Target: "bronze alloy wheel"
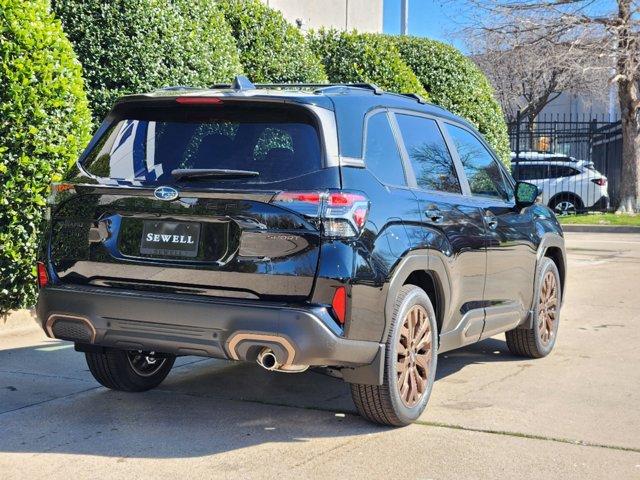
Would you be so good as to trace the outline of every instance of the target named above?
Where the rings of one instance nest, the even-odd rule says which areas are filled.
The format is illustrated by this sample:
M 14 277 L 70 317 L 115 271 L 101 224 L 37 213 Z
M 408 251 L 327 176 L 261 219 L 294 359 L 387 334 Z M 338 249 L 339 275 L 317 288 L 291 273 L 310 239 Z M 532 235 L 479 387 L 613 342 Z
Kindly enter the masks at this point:
M 558 300 L 558 287 L 556 277 L 552 271 L 547 271 L 543 279 L 541 287 L 540 298 L 538 309 L 538 327 L 540 335 L 540 341 L 545 346 L 549 344 L 555 334 L 557 318 Z
M 161 369 L 167 359 L 154 357 L 152 352 L 148 355 L 138 351 L 131 351 L 127 353 L 127 358 L 131 367 L 135 373 L 143 377 L 151 376 Z
M 414 305 L 406 314 L 401 328 L 397 348 L 397 383 L 400 396 L 404 404 L 408 407 L 413 407 L 419 403 L 428 387 L 432 353 L 432 333 L 426 309 L 420 305 Z

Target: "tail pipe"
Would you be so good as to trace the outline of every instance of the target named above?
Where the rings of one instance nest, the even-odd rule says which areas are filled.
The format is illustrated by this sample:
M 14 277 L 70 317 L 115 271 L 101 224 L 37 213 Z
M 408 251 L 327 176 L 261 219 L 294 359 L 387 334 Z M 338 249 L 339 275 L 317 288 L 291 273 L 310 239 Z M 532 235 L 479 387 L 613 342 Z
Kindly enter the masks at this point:
M 309 368 L 309 365 L 302 365 L 292 364 L 295 357 L 295 347 L 289 340 L 284 337 L 270 334 L 247 332 L 238 332 L 229 339 L 227 345 L 227 349 L 231 358 L 235 360 L 247 360 L 253 356 L 248 352 L 257 346 L 260 349 L 256 359 L 257 363 L 262 367 L 269 371 L 274 371 L 288 373 L 298 373 L 303 372 Z

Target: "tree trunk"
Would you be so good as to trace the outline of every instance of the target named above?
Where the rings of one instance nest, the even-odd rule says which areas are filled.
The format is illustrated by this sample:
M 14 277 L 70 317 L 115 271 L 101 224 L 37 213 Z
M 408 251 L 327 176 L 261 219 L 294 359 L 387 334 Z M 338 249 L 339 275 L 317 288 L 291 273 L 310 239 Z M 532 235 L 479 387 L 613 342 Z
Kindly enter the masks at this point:
M 640 127 L 637 108 L 639 97 L 637 82 L 631 80 L 618 81 L 618 91 L 621 114 L 622 134 L 622 161 L 620 191 L 620 204 L 617 211 L 629 213 L 640 211 Z
M 637 52 L 632 27 L 631 0 L 618 0 L 618 17 L 620 24 L 618 31 L 618 57 L 617 61 L 618 91 L 621 114 L 622 138 L 622 159 L 619 212 L 634 213 L 640 211 L 640 128 L 638 115 L 640 106 L 639 99 L 640 95 L 638 83 L 637 70 L 638 66 L 636 56 Z

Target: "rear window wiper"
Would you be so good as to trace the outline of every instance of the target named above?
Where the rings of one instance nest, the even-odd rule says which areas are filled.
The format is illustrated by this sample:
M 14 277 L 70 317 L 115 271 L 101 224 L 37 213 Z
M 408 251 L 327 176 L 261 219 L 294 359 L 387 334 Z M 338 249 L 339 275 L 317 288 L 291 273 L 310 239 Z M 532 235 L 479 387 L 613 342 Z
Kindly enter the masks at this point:
M 218 178 L 227 178 L 231 179 L 236 178 L 242 178 L 259 176 L 259 172 L 255 171 L 243 170 L 221 169 L 175 169 L 170 173 L 176 180 L 185 179 L 195 179 Z

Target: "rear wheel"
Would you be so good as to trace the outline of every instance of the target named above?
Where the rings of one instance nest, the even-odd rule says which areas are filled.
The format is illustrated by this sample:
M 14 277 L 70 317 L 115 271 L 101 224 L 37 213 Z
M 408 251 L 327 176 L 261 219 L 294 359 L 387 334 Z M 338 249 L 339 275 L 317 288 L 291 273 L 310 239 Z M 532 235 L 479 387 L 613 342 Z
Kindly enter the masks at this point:
M 544 257 L 541 262 L 538 270 L 536 292 L 534 301 L 533 320 L 530 328 L 517 328 L 506 332 L 507 346 L 512 354 L 533 358 L 540 358 L 549 354 L 555 345 L 560 320 L 561 288 L 559 272 L 554 262 L 549 258 Z
M 580 212 L 584 209 L 582 201 L 574 195 L 570 194 L 561 194 L 556 197 L 549 203 L 549 207 L 554 211 L 556 215 L 562 216 L 565 215 L 574 215 Z
M 425 409 L 434 383 L 437 360 L 437 327 L 434 309 L 426 293 L 415 285 L 405 285 L 401 289 L 396 300 L 393 317 L 386 344 L 383 385 L 369 385 L 351 384 L 352 397 L 360 415 L 373 422 L 386 425 L 403 426 L 415 421 Z
M 85 352 L 86 360 L 90 370 L 96 380 L 105 387 L 115 390 L 134 392 L 146 391 L 157 386 L 166 378 L 174 363 L 176 357 L 170 356 L 155 356 L 153 352 L 147 353 L 136 351 L 128 351 L 113 349 L 105 349 L 101 352 Z

